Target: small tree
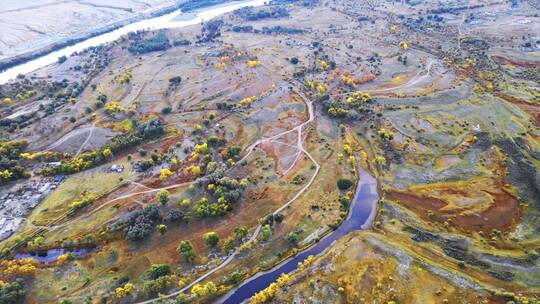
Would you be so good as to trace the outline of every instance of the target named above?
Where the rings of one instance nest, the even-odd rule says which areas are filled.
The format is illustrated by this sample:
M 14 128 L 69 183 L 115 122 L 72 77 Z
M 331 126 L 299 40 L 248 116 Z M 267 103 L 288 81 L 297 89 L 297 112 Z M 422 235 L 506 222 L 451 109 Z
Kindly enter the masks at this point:
M 177 252 L 180 253 L 186 262 L 192 263 L 196 260 L 197 255 L 191 242 L 186 240 L 181 242 L 177 248 Z
M 134 290 L 134 285 L 131 283 L 127 283 L 123 286 L 125 287 L 120 287 L 116 288 L 115 292 L 117 298 L 121 299 L 128 295 L 129 294 Z
M 102 153 L 103 153 L 104 156 L 108 158 L 109 157 L 112 155 L 112 151 L 108 148 L 105 148 Z
M 248 234 L 249 233 L 247 228 L 244 226 L 239 226 L 234 229 L 235 239 L 237 240 L 241 240 L 245 238 Z
M 352 188 L 353 182 L 351 180 L 343 178 L 339 178 L 341 179 L 338 179 L 337 184 L 338 188 L 343 191 L 349 189 L 351 186 Z
M 297 232 L 291 232 L 287 234 L 286 239 L 290 244 L 295 246 L 297 245 L 299 240 L 299 236 Z
M 180 207 L 185 209 L 189 208 L 189 207 L 191 203 L 191 202 L 189 198 L 184 198 L 180 203 Z
M 219 241 L 219 237 L 217 233 L 215 232 L 208 232 L 203 236 L 203 240 L 207 246 L 211 247 L 215 247 L 218 243 Z
M 174 172 L 166 168 L 165 168 L 161 170 L 160 175 L 160 179 L 161 181 L 165 181 L 170 177 L 174 175 Z
M 279 213 L 275 215 L 274 214 L 273 218 L 275 222 L 280 223 L 283 221 L 284 217 L 284 215 L 280 213 Z
M 158 190 L 157 197 L 161 204 L 166 204 L 169 200 L 170 195 L 169 191 L 163 189 L 159 191 Z
M 264 225 L 261 231 L 261 238 L 263 241 L 267 241 L 271 238 L 272 234 L 272 231 L 269 225 L 267 224 L 268 225 Z
M 166 264 L 155 264 L 151 265 L 151 268 L 146 271 L 149 279 L 156 279 L 163 276 L 168 275 L 171 273 L 171 269 L 170 265 Z
M 203 297 L 215 294 L 217 292 L 217 288 L 215 284 L 211 281 L 210 281 L 203 285 L 199 284 L 195 284 L 191 289 L 191 293 L 197 297 Z
M 163 235 L 167 232 L 168 228 L 166 225 L 162 224 L 161 224 L 157 226 L 157 229 L 161 235 Z
M 235 245 L 235 240 L 232 238 L 228 238 L 224 240 L 222 248 L 225 252 L 228 252 L 234 249 Z
M 241 275 L 238 271 L 234 271 L 234 272 L 230 274 L 230 280 L 233 284 L 237 285 L 236 284 L 240 283 L 241 279 Z
M 190 297 L 187 295 L 183 293 L 180 293 L 176 298 L 174 303 L 179 304 L 185 304 L 189 302 Z

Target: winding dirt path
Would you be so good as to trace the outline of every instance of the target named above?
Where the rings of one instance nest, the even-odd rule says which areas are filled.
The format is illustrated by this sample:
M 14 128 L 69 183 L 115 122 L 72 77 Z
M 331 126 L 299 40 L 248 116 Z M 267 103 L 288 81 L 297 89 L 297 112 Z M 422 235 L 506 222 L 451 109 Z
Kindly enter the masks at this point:
M 258 145 L 268 142 L 280 142 L 276 139 L 291 132 L 298 132 L 298 139 L 296 144 L 296 148 L 307 156 L 308 156 L 315 166 L 315 172 L 310 179 L 308 183 L 287 202 L 273 212 L 273 215 L 280 213 L 297 199 L 311 186 L 319 172 L 320 166 L 311 154 L 304 148 L 303 144 L 302 131 L 303 127 L 311 123 L 315 119 L 313 107 L 312 103 L 303 93 L 299 93 L 304 100 L 308 108 L 309 118 L 308 120 L 292 129 L 279 133 L 270 137 L 260 139 L 246 149 L 247 153 L 238 163 L 240 163 L 248 157 Z M 196 279 L 186 286 L 172 293 L 137 303 L 138 304 L 147 304 L 173 297 L 188 290 L 198 283 L 204 280 L 211 275 L 228 265 L 236 256 L 240 252 L 240 247 L 237 247 L 233 253 L 219 265 Z M 247 242 L 250 242 L 256 239 L 260 232 L 263 226 L 259 224 Z M 294 165 L 299 158 L 300 152 L 292 165 Z

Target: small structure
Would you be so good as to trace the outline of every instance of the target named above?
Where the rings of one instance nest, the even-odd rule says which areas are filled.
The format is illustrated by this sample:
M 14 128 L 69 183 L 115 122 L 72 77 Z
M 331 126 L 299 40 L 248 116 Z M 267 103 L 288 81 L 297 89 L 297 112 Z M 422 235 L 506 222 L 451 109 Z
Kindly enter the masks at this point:
M 110 167 L 110 171 L 113 172 L 115 172 L 119 173 L 123 172 L 124 168 L 124 166 L 122 165 L 114 164 Z

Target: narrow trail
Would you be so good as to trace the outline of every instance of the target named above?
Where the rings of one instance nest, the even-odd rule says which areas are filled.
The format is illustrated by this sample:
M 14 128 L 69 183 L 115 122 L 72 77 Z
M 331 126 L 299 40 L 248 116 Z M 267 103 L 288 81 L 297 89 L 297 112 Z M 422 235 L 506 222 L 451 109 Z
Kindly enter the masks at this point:
M 457 41 L 458 47 L 456 53 L 459 53 L 461 50 L 461 38 L 463 34 L 462 32 L 462 28 L 465 21 L 465 14 L 464 14 L 460 23 L 458 26 L 458 34 Z
M 175 184 L 160 188 L 150 188 L 141 184 L 139 184 L 146 188 L 149 188 L 149 190 L 125 194 L 110 200 L 100 205 L 91 211 L 83 215 L 86 217 L 90 216 L 94 214 L 109 205 L 115 202 L 132 197 L 144 194 L 147 194 L 157 192 L 161 190 L 169 190 L 192 184 L 194 181 L 189 182 Z M 53 231 L 71 224 L 79 220 L 79 216 L 60 224 L 51 226 L 35 226 L 36 228 L 40 228 L 47 229 Z
M 305 153 L 308 153 L 302 148 L 301 132 L 302 128 L 313 121 L 314 117 L 314 113 L 312 104 L 305 95 L 301 94 L 301 97 L 305 100 L 308 107 L 309 119 L 305 122 L 299 125 L 294 128 L 257 141 L 246 149 L 246 153 L 244 157 L 234 164 L 236 165 L 230 168 L 225 172 L 229 172 L 238 164 L 250 156 L 256 146 L 263 143 L 271 141 L 276 141 L 276 139 L 282 136 L 295 131 L 300 135 L 297 144 L 297 149 Z M 135 196 L 157 192 L 161 190 L 170 190 L 185 186 L 189 186 L 196 181 L 192 181 L 175 184 L 159 188 L 150 188 L 134 181 L 128 180 L 127 182 L 147 188 L 148 190 L 125 194 L 110 200 L 100 205 L 88 213 L 84 214 L 84 216 L 90 216 L 115 202 Z M 78 220 L 79 216 L 61 224 L 50 226 L 33 226 L 36 228 L 41 228 L 53 231 L 66 226 Z M 308 156 L 313 160 L 314 160 L 309 154 Z
M 81 135 L 85 133 L 91 133 L 93 128 L 93 124 L 90 128 L 86 128 L 86 126 L 85 126 L 81 128 L 76 128 L 63 135 L 63 136 L 56 141 L 49 145 L 47 147 L 44 151 L 49 151 L 58 147 L 62 145 L 62 144 L 76 136 Z M 86 141 L 82 143 L 84 145 Z
M 383 93 L 392 91 L 397 90 L 409 88 L 413 86 L 427 78 L 430 74 L 433 66 L 434 60 L 430 60 L 427 64 L 425 69 L 417 72 L 410 80 L 403 84 L 398 86 L 388 88 L 371 90 L 370 89 L 362 90 L 364 92 L 372 94 Z M 356 92 L 349 92 L 348 93 L 338 94 L 333 95 L 335 96 L 350 96 Z
M 320 170 L 320 165 L 310 153 L 303 147 L 303 128 L 313 122 L 315 118 L 313 104 L 303 93 L 298 92 L 307 105 L 309 118 L 301 124 L 289 130 L 284 131 L 269 137 L 260 139 L 245 149 L 246 153 L 235 165 L 240 163 L 249 157 L 257 146 L 269 142 L 274 142 L 289 145 L 278 140 L 278 138 L 293 132 L 297 132 L 297 140 L 296 145 L 290 145 L 298 150 L 296 157 L 288 171 L 293 167 L 300 158 L 302 153 L 306 155 L 315 165 L 315 171 L 306 185 L 303 186 L 293 197 L 271 214 L 275 215 L 281 212 L 299 198 L 313 183 Z M 140 195 L 152 193 L 162 190 L 169 190 L 193 184 L 196 181 L 191 181 L 167 186 L 159 188 L 150 188 L 144 185 L 134 181 L 128 180 L 129 183 L 139 186 L 147 188 L 148 190 L 125 194 L 110 200 L 102 204 L 88 213 L 83 215 L 87 217 L 92 215 L 113 203 L 121 200 Z M 195 285 L 226 266 L 235 258 L 240 251 L 240 247 L 237 247 L 234 252 L 230 255 L 219 265 L 198 278 L 183 288 L 170 294 L 140 302 L 138 304 L 152 303 L 164 299 L 173 297 L 188 290 Z M 80 219 L 77 217 L 60 224 L 51 226 L 36 226 L 32 224 L 35 228 L 41 228 L 53 231 L 71 224 Z M 247 242 L 251 242 L 257 238 L 263 226 L 259 224 Z M 88 137 L 79 150 L 83 150 L 84 146 L 91 136 L 90 133 Z M 234 166 L 225 171 L 231 170 Z
M 81 145 L 77 151 L 75 155 L 75 157 L 79 156 L 82 151 L 84 148 L 88 143 L 92 136 L 96 126 L 97 122 L 97 121 L 92 124 L 92 125 L 89 133 L 87 137 L 83 143 Z
M 320 165 L 310 153 L 304 148 L 303 143 L 302 131 L 303 127 L 311 123 L 315 118 L 312 102 L 302 93 L 298 93 L 304 100 L 308 108 L 309 119 L 301 124 L 291 129 L 266 138 L 260 139 L 251 145 L 246 149 L 247 153 L 242 159 L 236 163 L 240 163 L 248 157 L 254 150 L 256 146 L 268 142 L 280 142 L 276 139 L 292 132 L 297 132 L 298 137 L 296 145 L 297 149 L 305 154 L 315 165 L 315 172 L 311 177 L 307 184 L 303 187 L 288 201 L 271 214 L 275 215 L 281 212 L 300 197 L 313 183 L 320 170 Z M 219 265 L 196 279 L 186 286 L 172 293 L 137 303 L 138 304 L 147 304 L 173 297 L 188 290 L 198 283 L 204 280 L 211 275 L 228 265 L 237 255 L 240 251 L 240 247 L 237 247 L 233 253 L 229 256 Z M 262 228 L 262 224 L 259 224 L 247 242 L 251 242 L 257 238 Z M 292 165 L 293 166 L 300 157 L 301 153 L 299 153 Z

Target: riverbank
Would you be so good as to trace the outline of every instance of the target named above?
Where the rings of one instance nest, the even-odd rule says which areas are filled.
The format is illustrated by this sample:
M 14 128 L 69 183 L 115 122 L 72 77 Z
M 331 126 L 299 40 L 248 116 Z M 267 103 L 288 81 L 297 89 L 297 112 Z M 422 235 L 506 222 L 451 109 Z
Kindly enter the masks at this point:
M 37 49 L 24 52 L 23 53 L 0 60 L 0 71 L 3 71 L 17 65 L 22 64 L 31 60 L 72 45 L 77 43 L 112 31 L 126 25 L 142 20 L 167 14 L 179 9 L 180 7 L 186 0 L 177 2 L 173 5 L 162 7 L 148 11 L 138 13 L 138 15 L 125 19 L 117 21 L 96 29 L 94 29 L 82 34 L 76 35 L 70 38 L 65 38 Z
M 138 13 L 138 15 L 129 18 L 114 22 L 105 26 L 92 30 L 86 33 L 74 36 L 70 38 L 65 38 L 34 50 L 24 52 L 20 54 L 6 58 L 0 60 L 0 72 L 28 62 L 35 59 L 76 44 L 89 39 L 111 32 L 120 28 L 139 21 L 162 16 L 172 13 L 178 10 L 182 10 L 182 12 L 192 12 L 205 9 L 211 7 L 219 7 L 230 2 L 240 2 L 241 0 L 206 1 L 203 4 L 198 1 L 188 0 L 180 0 L 172 5 Z
M 234 289 L 216 301 L 216 303 L 225 304 L 242 303 L 277 280 L 282 274 L 296 271 L 300 263 L 310 256 L 317 256 L 321 254 L 335 242 L 353 231 L 364 229 L 370 229 L 372 221 L 376 212 L 376 204 L 379 198 L 377 190 L 377 180 L 361 167 L 363 166 L 358 164 L 358 183 L 348 216 L 335 230 L 327 230 L 318 238 L 299 249 L 292 251 L 290 255 L 286 257 L 275 266 L 268 270 L 263 270 Z
M 59 57 L 70 55 L 88 48 L 117 40 L 122 36 L 130 32 L 151 29 L 155 30 L 157 29 L 178 28 L 198 24 L 204 21 L 209 20 L 221 15 L 245 6 L 259 6 L 264 5 L 265 0 L 252 0 L 248 1 L 231 1 L 227 4 L 221 4 L 196 10 L 189 14 L 192 18 L 185 20 L 176 20 L 175 18 L 182 13 L 178 10 L 172 10 L 172 12 L 161 14 L 159 16 L 142 20 L 125 25 L 88 39 L 83 39 L 76 43 L 69 44 L 54 51 L 35 56 L 31 59 L 27 58 L 0 73 L 0 84 L 5 83 L 21 74 L 24 75 L 32 72 L 49 65 L 57 62 Z

